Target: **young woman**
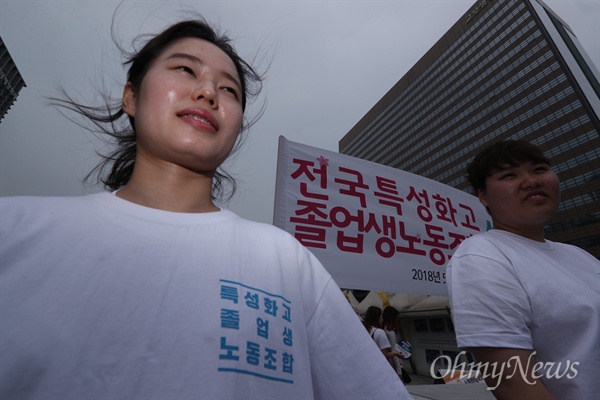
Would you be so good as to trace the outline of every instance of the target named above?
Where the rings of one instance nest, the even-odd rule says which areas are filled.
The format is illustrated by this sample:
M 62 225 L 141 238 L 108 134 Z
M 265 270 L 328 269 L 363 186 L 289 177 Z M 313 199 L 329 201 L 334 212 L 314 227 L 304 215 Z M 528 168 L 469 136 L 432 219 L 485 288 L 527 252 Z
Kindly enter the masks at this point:
M 218 170 L 241 135 L 246 102 L 260 76 L 236 54 L 228 38 L 217 33 L 204 21 L 182 21 L 154 37 L 126 63 L 130 64 L 121 104 L 103 113 L 101 108 L 86 107 L 68 99 L 60 103 L 84 115 L 115 137 L 119 146 L 107 160 L 110 173 L 103 179 L 110 192 L 67 198 L 3 198 L 0 205 L 0 398 L 122 399 L 275 398 L 410 398 L 402 383 L 390 384 L 393 375 L 336 285 L 317 259 L 291 236 L 272 226 L 244 220 L 215 203 L 225 176 Z M 131 125 L 111 132 L 110 128 L 120 123 Z M 337 335 L 341 326 L 346 335 Z
M 388 362 L 393 367 L 393 358 L 401 355 L 401 353 L 392 350 L 392 346 L 383 328 L 383 322 L 382 311 L 379 307 L 371 306 L 366 311 L 363 323 L 369 334 L 383 354 Z
M 600 261 L 576 246 L 545 240 L 544 227 L 557 210 L 560 200 L 559 179 L 550 166 L 550 162 L 538 147 L 524 141 L 507 140 L 491 144 L 475 157 L 468 169 L 469 179 L 482 204 L 486 207 L 493 220 L 493 229 L 465 240 L 457 249 L 447 267 L 447 282 L 458 346 L 472 351 L 478 361 L 489 367 L 486 381 L 498 399 L 589 399 L 597 397 L 600 385 Z M 500 373 L 490 373 L 492 367 Z
M 384 307 L 382 314 L 382 326 L 391 347 L 391 352 L 397 353 L 399 354 L 388 359 L 388 360 L 400 378 L 404 381 L 402 370 L 402 362 L 403 354 L 398 351 L 398 337 L 397 333 L 398 329 L 398 310 L 391 306 Z

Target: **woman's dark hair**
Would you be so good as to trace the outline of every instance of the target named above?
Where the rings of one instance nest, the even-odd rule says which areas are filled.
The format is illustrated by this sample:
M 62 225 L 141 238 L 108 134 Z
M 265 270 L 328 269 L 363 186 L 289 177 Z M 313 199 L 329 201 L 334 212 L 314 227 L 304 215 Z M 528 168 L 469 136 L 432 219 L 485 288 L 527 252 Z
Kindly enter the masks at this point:
M 524 162 L 543 163 L 550 165 L 550 160 L 544 156 L 543 152 L 536 146 L 524 140 L 506 140 L 493 143 L 487 147 L 476 156 L 468 166 L 467 171 L 469 181 L 477 196 L 478 190 L 486 190 L 486 178 L 492 174 L 494 170 L 498 169 L 506 165 L 516 166 Z
M 367 310 L 364 317 L 363 322 L 366 329 L 370 331 L 372 327 L 382 328 L 379 322 L 380 316 L 381 318 L 382 312 L 381 308 L 374 306 L 370 306 Z
M 397 323 L 397 319 L 399 312 L 397 309 L 391 306 L 386 306 L 388 307 L 385 307 L 382 314 L 383 320 L 383 327 L 388 330 L 396 330 Z
M 103 106 L 87 106 L 77 102 L 63 90 L 60 91 L 63 98 L 50 98 L 51 104 L 73 111 L 90 120 L 95 126 L 94 132 L 109 135 L 116 144 L 116 149 L 107 155 L 99 154 L 103 159 L 86 177 L 86 182 L 94 175 L 108 190 L 117 190 L 126 185 L 131 177 L 135 161 L 137 137 L 134 118 L 128 117 L 123 110 L 121 99 L 116 100 L 103 94 Z M 153 61 L 157 59 L 167 47 L 177 40 L 185 38 L 196 38 L 205 40 L 215 45 L 228 55 L 233 62 L 240 78 L 242 111 L 245 111 L 247 103 L 257 97 L 262 87 L 262 77 L 245 61 L 240 57 L 232 46 L 230 38 L 214 29 L 200 16 L 198 19 L 182 21 L 171 26 L 147 41 L 139 51 L 128 54 L 121 48 L 125 58 L 124 65 L 130 65 L 127 74 L 127 81 L 132 84 L 134 91 L 139 91 L 140 86 Z M 229 199 L 235 191 L 236 183 L 232 176 L 219 168 L 213 179 L 212 199 Z M 262 108 L 252 121 L 244 120 L 241 131 L 248 129 L 260 116 L 263 112 Z M 229 194 L 225 194 L 224 183 L 229 183 L 231 187 Z M 235 151 L 240 144 L 238 140 Z M 110 170 L 104 177 L 106 169 Z M 83 124 L 77 123 L 87 129 Z

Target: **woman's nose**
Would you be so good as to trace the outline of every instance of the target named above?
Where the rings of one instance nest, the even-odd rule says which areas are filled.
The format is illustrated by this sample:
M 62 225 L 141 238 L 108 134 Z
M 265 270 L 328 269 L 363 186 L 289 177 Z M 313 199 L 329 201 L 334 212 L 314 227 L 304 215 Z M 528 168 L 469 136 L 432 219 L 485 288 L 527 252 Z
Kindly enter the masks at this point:
M 525 176 L 524 183 L 524 187 L 528 189 L 537 187 L 541 186 L 541 182 L 539 178 L 534 175 L 529 174 Z
M 211 85 L 205 84 L 196 89 L 192 95 L 195 100 L 200 101 L 205 101 L 211 108 L 216 109 L 218 108 L 218 102 L 217 98 L 216 91 Z

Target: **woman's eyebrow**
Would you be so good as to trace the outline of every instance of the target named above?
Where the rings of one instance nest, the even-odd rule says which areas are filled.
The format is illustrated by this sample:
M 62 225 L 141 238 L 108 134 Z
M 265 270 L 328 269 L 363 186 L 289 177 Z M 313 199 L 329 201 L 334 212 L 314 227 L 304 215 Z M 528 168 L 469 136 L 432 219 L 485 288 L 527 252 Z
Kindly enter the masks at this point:
M 187 53 L 177 52 L 167 56 L 166 60 L 181 58 L 186 59 L 201 66 L 206 64 L 199 58 L 193 55 Z M 224 70 L 219 73 L 228 79 L 233 81 L 240 89 L 241 85 L 237 78 L 236 78 L 231 74 Z
M 508 164 L 506 165 L 498 166 L 491 168 L 490 172 L 490 176 L 491 175 L 507 171 L 512 169 L 518 167 L 518 163 L 517 165 Z

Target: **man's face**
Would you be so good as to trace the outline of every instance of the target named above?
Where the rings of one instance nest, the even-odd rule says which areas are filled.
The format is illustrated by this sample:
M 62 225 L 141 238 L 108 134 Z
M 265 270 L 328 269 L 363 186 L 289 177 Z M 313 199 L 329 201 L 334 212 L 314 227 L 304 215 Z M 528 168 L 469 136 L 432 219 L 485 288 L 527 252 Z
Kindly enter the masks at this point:
M 486 189 L 478 191 L 478 196 L 482 204 L 488 208 L 494 223 L 494 228 L 506 230 L 523 236 L 532 238 L 532 233 L 536 233 L 536 238 L 541 231 L 543 240 L 543 227 L 552 216 L 558 207 L 560 200 L 559 180 L 557 176 L 546 163 L 525 162 L 516 166 L 506 165 L 492 171 L 486 179 Z

